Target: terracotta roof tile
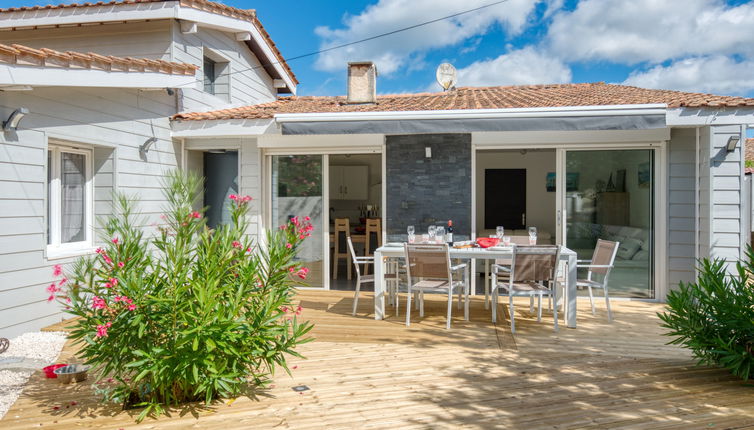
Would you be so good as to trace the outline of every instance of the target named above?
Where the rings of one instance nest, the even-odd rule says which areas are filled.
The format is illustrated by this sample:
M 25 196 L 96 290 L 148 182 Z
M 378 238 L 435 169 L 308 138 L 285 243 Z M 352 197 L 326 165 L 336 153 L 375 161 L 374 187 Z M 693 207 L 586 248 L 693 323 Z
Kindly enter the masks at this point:
M 748 98 L 641 88 L 600 82 L 593 83 L 540 85 L 488 87 L 464 87 L 448 92 L 389 95 L 380 95 L 375 104 L 346 104 L 345 96 L 301 97 L 284 97 L 269 103 L 208 112 L 175 114 L 174 119 L 183 120 L 261 119 L 270 118 L 279 113 L 319 113 L 442 110 L 489 109 L 555 107 L 605 105 L 665 104 L 669 107 L 754 107 L 754 98 Z
M 97 2 L 72 3 L 40 6 L 31 6 L 4 8 L 0 8 L 0 13 L 33 11 L 57 9 L 80 8 L 106 6 L 130 5 L 142 3 L 153 3 L 169 1 L 178 1 L 181 6 L 201 10 L 212 13 L 248 21 L 255 25 L 271 48 L 275 57 L 275 61 L 283 66 L 293 81 L 298 85 L 299 82 L 292 70 L 273 41 L 271 37 L 259 20 L 254 9 L 246 10 L 228 6 L 221 3 L 205 0 L 115 0 L 106 2 L 103 1 Z
M 96 53 L 62 52 L 46 48 L 37 49 L 17 44 L 8 45 L 0 44 L 0 63 L 62 68 L 80 68 L 109 71 L 124 71 L 149 72 L 194 76 L 198 67 L 192 64 L 125 57 L 104 56 Z

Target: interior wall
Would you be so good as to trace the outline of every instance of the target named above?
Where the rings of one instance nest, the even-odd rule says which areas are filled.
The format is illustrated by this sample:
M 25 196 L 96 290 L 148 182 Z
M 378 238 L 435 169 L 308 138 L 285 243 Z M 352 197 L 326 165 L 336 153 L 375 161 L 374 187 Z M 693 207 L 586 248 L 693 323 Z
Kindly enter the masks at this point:
M 477 232 L 484 230 L 485 186 L 485 169 L 527 169 L 527 205 L 526 210 L 527 226 L 535 226 L 541 231 L 545 231 L 554 236 L 556 231 L 556 192 L 546 192 L 546 177 L 548 172 L 556 172 L 556 154 L 554 149 L 546 150 L 528 150 L 524 155 L 518 150 L 478 150 L 476 156 L 476 220 Z M 505 199 L 505 189 L 504 184 L 500 184 L 500 197 Z
M 368 205 L 377 206 L 381 206 L 382 198 L 382 158 L 381 154 L 339 154 L 329 156 L 329 162 L 330 166 L 368 166 L 369 183 L 368 196 L 367 200 L 335 200 L 330 196 L 329 208 L 334 210 L 337 217 L 348 217 L 352 224 L 358 222 L 360 213 L 358 207 Z

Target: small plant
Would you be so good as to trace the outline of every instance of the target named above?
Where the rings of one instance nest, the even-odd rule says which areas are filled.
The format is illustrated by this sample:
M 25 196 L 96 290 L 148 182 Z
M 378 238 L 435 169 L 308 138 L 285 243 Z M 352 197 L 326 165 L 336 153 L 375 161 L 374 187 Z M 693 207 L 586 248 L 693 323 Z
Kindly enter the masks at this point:
M 132 201 L 121 195 L 116 198 L 116 215 L 106 221 L 103 231 L 110 240 L 95 256 L 78 259 L 67 278 L 49 286 L 50 300 L 58 298 L 77 319 L 70 336 L 81 344 L 80 356 L 99 371 L 100 379 L 108 379 L 107 399 L 122 403 L 124 408 L 144 407 L 137 420 L 164 413 L 166 407 L 194 401 L 210 402 L 214 399 L 239 396 L 251 385 L 265 386 L 278 366 L 289 372 L 285 356 L 300 356 L 294 348 L 309 339 L 304 337 L 313 326 L 300 320 L 302 309 L 291 304 L 298 278 L 304 279 L 309 271 L 294 260 L 297 249 L 313 229 L 309 221 L 296 219 L 267 234 L 265 247 L 260 246 L 245 235 L 250 198 L 232 195 L 231 222 L 214 230 L 206 227 L 202 212 L 193 209 L 201 181 L 198 177 L 173 173 L 166 182 L 165 196 L 170 206 L 155 238 L 146 237 L 132 211 Z M 63 276 L 61 269 L 56 267 L 56 276 Z
M 725 261 L 705 259 L 701 261 L 698 278 L 695 283 L 680 283 L 678 291 L 671 291 L 667 298 L 668 312 L 657 314 L 663 322 L 663 327 L 670 330 L 665 334 L 675 338 L 668 343 L 679 345 L 690 349 L 700 364 L 722 366 L 738 377 L 747 380 L 751 377 L 754 364 L 754 289 L 752 275 L 754 271 L 754 254 L 751 247 L 748 247 L 744 261 L 736 263 L 737 274 L 732 275 L 727 272 Z

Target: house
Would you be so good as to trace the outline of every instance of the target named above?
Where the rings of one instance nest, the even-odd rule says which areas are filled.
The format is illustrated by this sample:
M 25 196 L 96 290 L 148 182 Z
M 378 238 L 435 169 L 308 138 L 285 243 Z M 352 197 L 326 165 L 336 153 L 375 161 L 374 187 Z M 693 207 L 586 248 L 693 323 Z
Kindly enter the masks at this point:
M 0 141 L 0 196 L 4 201 L 0 226 L 0 337 L 45 326 L 62 318 L 60 309 L 46 302 L 44 288 L 52 279 L 52 266 L 93 251 L 97 241 L 94 218 L 109 214 L 112 190 L 140 196 L 145 230 L 153 229 L 164 206 L 159 183 L 165 172 L 177 168 L 194 171 L 206 177 L 202 206 L 208 206 L 207 219 L 211 226 L 224 222 L 222 209 L 230 193 L 248 194 L 254 198 L 250 235 L 255 235 L 296 215 L 311 216 L 317 230 L 298 256 L 310 269 L 309 286 L 322 289 L 350 289 L 352 284 L 341 276 L 346 263 L 331 259 L 331 220 L 348 217 L 354 225 L 366 218 L 378 218 L 386 241 L 403 240 L 409 225 L 419 233 L 452 220 L 457 241 L 492 234 L 498 225 L 517 236 L 536 226 L 539 241 L 564 244 L 588 258 L 598 237 L 622 242 L 611 294 L 659 301 L 679 282 L 694 279 L 695 258 L 710 256 L 736 261 L 750 237 L 742 144 L 747 124 L 754 123 L 754 99 L 646 89 L 601 83 L 477 88 L 460 88 L 447 92 L 376 96 L 377 70 L 370 62 L 350 63 L 348 93 L 341 97 L 296 97 L 297 80 L 254 13 L 203 0 L 138 1 L 0 9 L 0 115 L 11 120 Z
M 203 0 L 158 1 L 138 0 L 0 9 L 0 116 L 4 122 L 16 111 L 17 129 L 9 126 L 0 137 L 0 336 L 9 337 L 61 321 L 61 308 L 46 301 L 45 288 L 52 280 L 52 266 L 71 262 L 76 256 L 92 252 L 97 245 L 96 218 L 110 214 L 111 193 L 116 190 L 140 197 L 145 229 L 158 222 L 164 204 L 159 183 L 164 173 L 182 165 L 183 141 L 172 138 L 170 116 L 183 111 L 203 111 L 275 101 L 280 94 L 295 94 L 297 80 L 254 12 Z M 241 184 L 240 192 L 251 193 L 253 185 Z
M 376 96 L 376 69 L 369 63 L 349 64 L 349 95 L 338 97 L 282 97 L 273 102 L 222 110 L 175 114 L 172 136 L 183 140 L 185 147 L 239 149 L 243 159 L 253 158 L 257 164 L 240 165 L 241 182 L 260 184 L 256 217 L 266 226 L 274 226 L 295 215 L 311 215 L 319 232 L 301 256 L 312 269 L 309 282 L 315 288 L 347 289 L 344 281 L 333 276 L 344 267 L 330 262 L 330 218 L 349 217 L 352 223 L 365 216 L 363 207 L 376 207 L 387 242 L 405 240 L 408 225 L 423 233 L 429 225 L 444 225 L 452 219 L 457 241 L 491 234 L 499 224 L 515 235 L 526 234 L 527 227 L 538 227 L 540 241 L 563 244 L 577 251 L 580 258 L 590 258 L 597 237 L 622 242 L 611 282 L 611 295 L 660 300 L 681 281 L 693 281 L 696 258 L 722 258 L 732 263 L 740 257 L 749 238 L 748 195 L 744 191 L 743 137 L 754 116 L 754 99 L 648 89 L 601 83 L 472 88 L 444 92 Z M 345 178 L 343 166 L 362 166 Z M 347 197 L 352 188 L 362 188 L 358 198 Z M 294 187 L 304 180 L 308 187 Z

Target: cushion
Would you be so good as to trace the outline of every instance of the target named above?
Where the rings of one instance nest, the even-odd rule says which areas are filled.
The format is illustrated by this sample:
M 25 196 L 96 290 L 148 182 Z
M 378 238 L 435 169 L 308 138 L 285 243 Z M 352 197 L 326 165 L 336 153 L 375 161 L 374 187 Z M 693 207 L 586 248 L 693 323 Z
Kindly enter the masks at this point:
M 642 248 L 642 249 L 637 252 L 632 258 L 632 260 L 637 261 L 648 261 L 649 259 L 650 253 L 649 251 Z
M 630 260 L 640 249 L 643 243 L 639 240 L 630 238 L 625 238 L 624 240 L 620 241 L 619 248 L 617 252 L 617 257 L 624 260 Z

